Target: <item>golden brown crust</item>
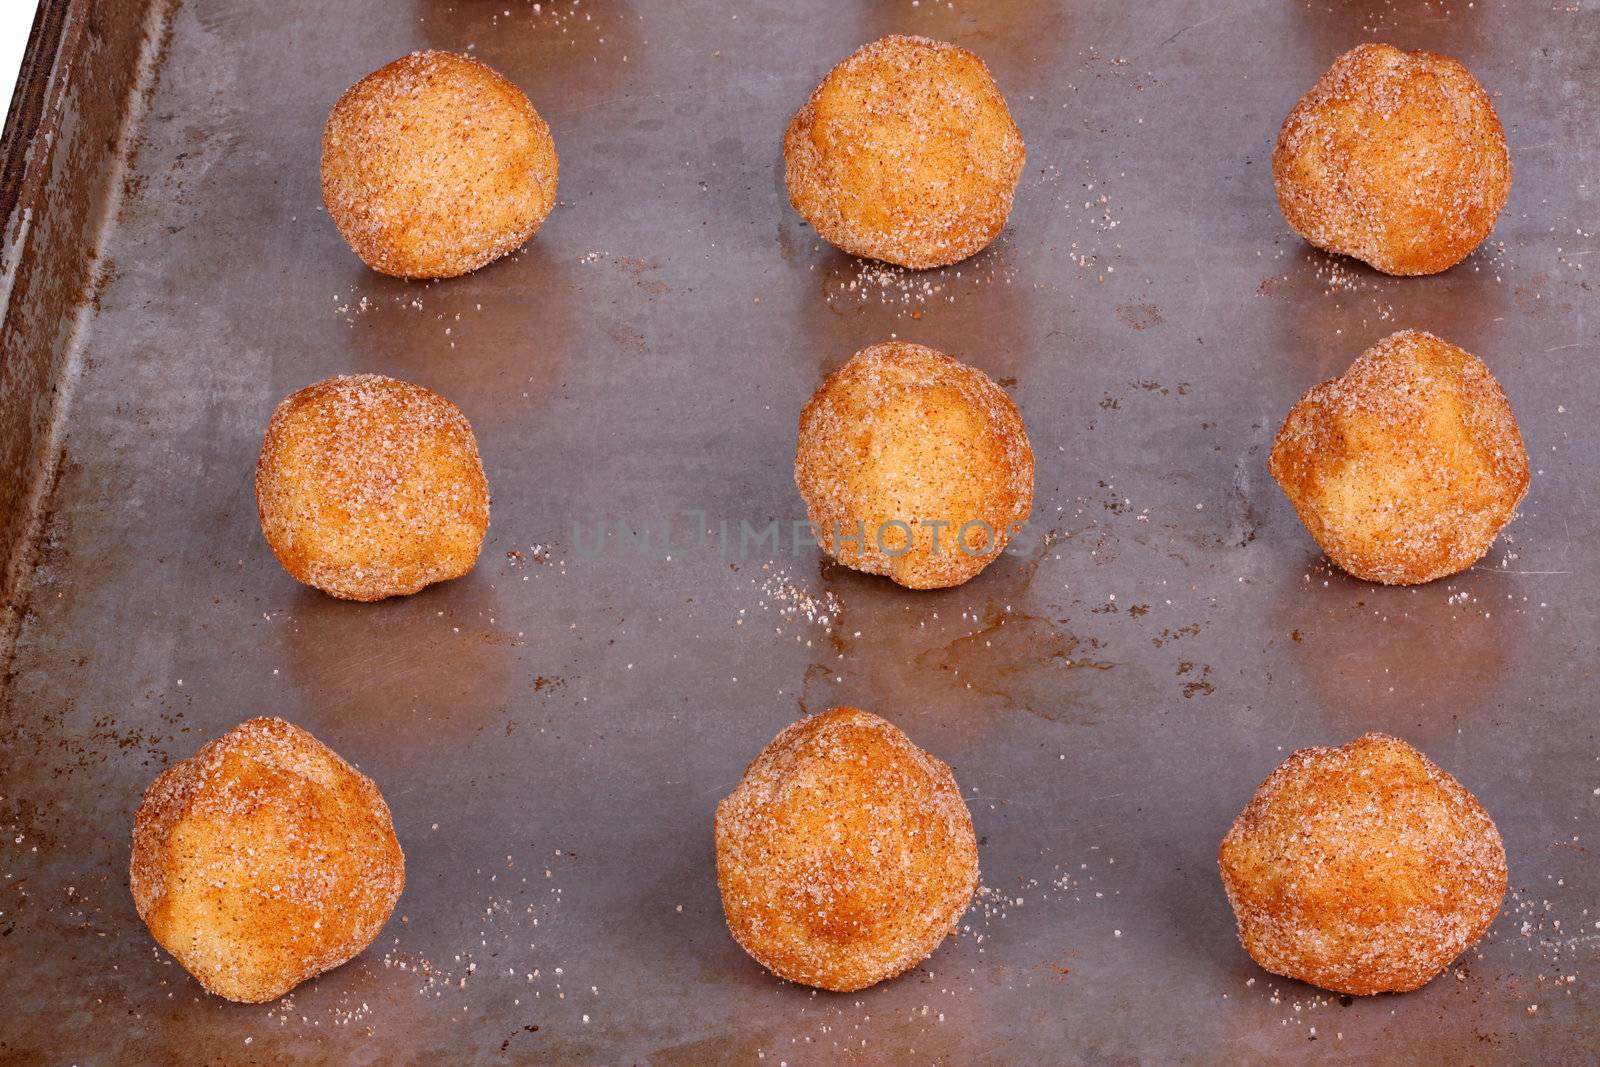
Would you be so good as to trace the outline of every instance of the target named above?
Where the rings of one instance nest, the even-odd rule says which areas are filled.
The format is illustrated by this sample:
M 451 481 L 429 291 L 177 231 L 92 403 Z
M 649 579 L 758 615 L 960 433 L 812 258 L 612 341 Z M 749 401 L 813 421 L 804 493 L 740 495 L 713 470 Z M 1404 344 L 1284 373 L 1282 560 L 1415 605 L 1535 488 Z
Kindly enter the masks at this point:
M 1296 751 L 1262 784 L 1221 843 L 1219 861 L 1225 889 L 1236 915 L 1241 943 L 1265 970 L 1353 996 L 1420 988 L 1484 935 L 1495 917 L 1508 884 L 1505 852 L 1496 827 L 1473 795 L 1409 744 L 1390 736 L 1371 732 L 1341 748 L 1311 748 Z
M 792 205 L 826 240 L 849 253 L 918 269 L 952 264 L 985 248 L 1003 230 L 1024 161 L 1024 142 L 984 62 L 964 49 L 924 38 L 894 35 L 871 42 L 834 67 L 791 121 L 784 138 L 787 186 Z
M 825 551 L 853 569 L 887 576 L 910 589 L 956 586 L 975 576 L 998 555 L 1031 513 L 1034 459 L 1019 412 L 1005 392 L 981 371 L 921 345 L 892 341 L 861 350 L 828 378 L 800 415 L 795 474 L 816 537 Z
M 393 910 L 404 885 L 404 861 L 385 802 L 374 784 L 308 733 L 280 719 L 260 718 L 245 722 L 168 769 L 149 787 L 135 817 L 129 879 L 136 908 L 152 934 L 208 991 L 234 1001 L 259 1002 L 275 999 L 309 978 L 349 961 L 373 941 Z
M 472 570 L 489 522 L 488 488 L 470 424 L 454 404 L 425 388 L 375 374 L 333 377 L 299 390 L 281 402 L 270 420 L 257 467 L 256 496 L 264 536 L 280 562 L 295 579 L 341 598 L 366 601 L 413 593 L 432 583 L 458 577 Z
M 1274 442 L 1268 467 L 1314 539 L 1336 564 L 1355 577 L 1387 584 L 1418 584 L 1459 572 L 1481 559 L 1516 510 L 1530 482 L 1528 459 L 1515 418 L 1500 387 L 1482 361 L 1443 340 L 1421 331 L 1403 331 L 1388 337 L 1364 353 L 1344 375 L 1310 388 L 1290 411 Z
M 948 766 L 917 747 L 887 720 L 857 709 L 842 707 L 790 724 L 751 763 L 738 787 L 717 806 L 715 831 L 719 888 L 731 934 L 751 956 L 779 977 L 833 991 L 851 992 L 897 975 L 927 958 L 958 925 L 978 883 L 977 846 L 969 814 Z
M 331 219 L 354 251 L 372 269 L 400 278 L 447 278 L 470 272 L 521 246 L 535 233 L 555 204 L 559 162 L 549 128 L 519 88 L 480 61 L 446 52 L 428 51 L 409 54 L 363 78 L 340 98 L 330 114 L 322 142 L 322 191 Z
M 1281 129 L 1273 158 L 1274 178 L 1283 215 L 1293 229 L 1316 247 L 1358 258 L 1389 274 L 1418 275 L 1442 271 L 1461 261 L 1488 236 L 1510 192 L 1512 169 L 1504 134 L 1489 97 L 1460 62 L 1425 51 L 1405 53 L 1385 44 L 1364 44 L 1343 54 L 1293 109 Z

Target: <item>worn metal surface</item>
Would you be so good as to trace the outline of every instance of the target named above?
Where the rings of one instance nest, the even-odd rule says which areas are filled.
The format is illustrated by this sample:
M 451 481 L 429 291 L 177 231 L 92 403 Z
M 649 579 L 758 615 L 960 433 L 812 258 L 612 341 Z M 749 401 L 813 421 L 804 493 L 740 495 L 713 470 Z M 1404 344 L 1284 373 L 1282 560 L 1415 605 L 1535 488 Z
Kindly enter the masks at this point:
M 1583 2 L 626 4 L 189 0 L 179 7 L 108 250 L 114 273 L 82 336 L 82 371 L 7 685 L 0 809 L 0 1053 L 8 1063 L 163 1062 L 1178 1062 L 1592 1062 L 1600 1032 L 1600 872 L 1591 853 L 1600 782 L 1592 684 L 1600 535 L 1592 505 L 1600 374 L 1594 337 L 1600 14 Z M 776 982 L 743 955 L 724 930 L 713 873 L 711 811 L 762 745 L 797 714 L 841 701 L 883 712 L 956 769 L 980 832 L 984 890 L 961 932 L 919 970 L 859 995 L 827 996 Z M 126 892 L 127 832 L 142 789 L 162 766 L 251 714 L 294 719 L 373 775 L 390 799 L 409 867 L 397 917 L 365 956 L 269 1007 L 210 999 L 149 941 Z M 1253 788 L 1293 746 L 1344 741 L 1369 728 L 1403 734 L 1476 791 L 1505 835 L 1513 889 L 1488 940 L 1420 993 L 1342 1003 L 1256 970 L 1238 946 L 1214 865 L 1216 843 Z M 790 474 L 797 411 L 825 373 L 855 349 L 896 334 L 957 353 L 1008 383 L 1040 458 L 1035 521 L 1024 548 L 961 589 L 922 595 L 820 564 L 814 549 L 738 552 L 737 525 L 802 517 Z M 1429 328 L 1486 359 L 1513 399 L 1537 472 L 1522 515 L 1480 567 L 1418 590 L 1377 589 L 1330 573 L 1263 469 L 1268 438 L 1293 398 L 1393 328 Z M 1030 147 L 1011 227 L 997 247 L 959 268 L 887 281 L 815 241 L 785 205 L 778 148 L 782 125 L 830 64 L 888 31 L 922 32 L 972 46 L 995 70 Z M 251 493 L 254 457 L 272 404 L 312 379 L 375 370 L 438 388 L 473 419 L 495 495 L 491 538 L 473 575 L 405 600 L 363 606 L 331 600 L 290 582 L 261 543 Z M 1444 276 L 1396 281 L 1313 252 L 1285 231 L 1270 188 L 1269 153 L 1279 121 L 1338 51 L 1371 37 L 1458 55 L 1494 94 L 1517 164 L 1512 200 L 1488 246 Z M 365 272 L 318 209 L 317 140 L 332 100 L 368 69 L 420 46 L 471 49 L 525 87 L 552 126 L 562 158 L 561 205 L 523 253 L 457 282 L 407 285 Z M 592 534 L 599 521 L 655 530 L 677 516 L 678 543 L 637 553 Z M 694 543 L 686 508 L 732 524 L 732 548 Z
M 68 383 L 77 376 L 71 360 L 81 310 L 93 300 L 102 278 L 93 272 L 96 251 L 121 173 L 115 157 L 141 77 L 147 74 L 156 24 L 151 0 L 50 0 L 40 4 L 5 123 L 0 179 L 0 427 L 0 561 L 0 647 L 9 646 L 19 619 L 11 604 L 33 559 L 31 522 L 53 478 L 60 453 L 54 429 L 61 424 Z

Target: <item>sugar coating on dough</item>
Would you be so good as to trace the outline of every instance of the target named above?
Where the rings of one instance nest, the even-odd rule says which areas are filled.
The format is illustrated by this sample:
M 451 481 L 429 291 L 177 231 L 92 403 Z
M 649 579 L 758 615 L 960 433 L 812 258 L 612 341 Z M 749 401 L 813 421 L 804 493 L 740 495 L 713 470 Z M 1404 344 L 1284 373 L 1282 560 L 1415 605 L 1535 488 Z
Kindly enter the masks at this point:
M 1435 274 L 1461 261 L 1488 236 L 1509 195 L 1513 172 L 1504 133 L 1489 97 L 1463 65 L 1448 57 L 1424 51 L 1406 53 L 1384 44 L 1364 44 L 1343 54 L 1293 109 L 1282 126 L 1273 157 L 1273 174 L 1282 212 L 1291 227 L 1314 246 L 1362 260 L 1391 275 Z
M 779 977 L 833 991 L 854 991 L 899 974 L 927 958 L 958 925 L 978 882 L 977 845 L 969 813 L 949 768 L 884 719 L 859 709 L 838 707 L 786 727 L 749 766 L 737 788 L 717 806 L 715 829 L 718 881 L 727 922 L 735 939 L 757 961 Z
M 1260 787 L 1224 838 L 1219 855 L 1222 877 L 1244 947 L 1265 970 L 1353 996 L 1420 988 L 1483 936 L 1495 918 L 1507 886 L 1506 855 L 1497 829 L 1475 796 L 1404 740 L 1371 732 L 1342 747 L 1297 749 Z
M 977 574 L 1000 553 L 1031 512 L 1035 460 L 1021 418 L 1009 396 L 983 372 L 924 346 L 890 341 L 857 352 L 817 390 L 800 415 L 795 477 L 819 545 L 843 564 L 915 588 L 938 588 L 961 584 Z M 955 544 L 965 527 L 964 550 Z M 908 548 L 905 527 L 913 534 Z
M 307 979 L 347 962 L 373 941 L 391 913 L 404 885 L 404 861 L 384 799 L 371 781 L 305 731 L 277 718 L 249 719 L 165 771 L 149 787 L 135 817 L 129 879 L 137 911 L 159 943 L 211 992 L 235 1001 L 260 1002 L 275 999 Z
M 1309 389 L 1291 409 L 1274 441 L 1268 467 L 1317 543 L 1338 566 L 1358 578 L 1389 584 L 1418 584 L 1456 573 L 1483 558 L 1501 529 L 1512 519 L 1530 481 L 1528 458 L 1511 407 L 1488 368 L 1472 355 L 1430 334 L 1415 330 L 1397 332 L 1367 350 L 1344 374 Z
M 831 71 L 792 120 L 785 134 L 786 181 L 792 205 L 825 240 L 852 254 L 919 269 L 955 263 L 985 248 L 1004 228 L 1024 161 L 1024 143 L 1000 92 L 983 61 L 965 49 L 925 38 L 893 35 L 863 46 Z
M 488 489 L 471 426 L 456 405 L 425 388 L 378 375 L 366 374 L 329 378 L 290 395 L 273 411 L 257 466 L 256 493 L 263 534 L 282 565 L 296 579 L 343 599 L 368 600 L 413 593 L 432 583 L 457 578 L 473 568 L 489 522 Z
M 447 278 L 470 272 L 520 247 L 536 232 L 555 204 L 559 162 L 548 126 L 519 87 L 476 59 L 436 50 L 408 54 L 362 79 L 342 96 L 330 113 L 322 142 L 322 191 L 332 221 L 363 262 L 381 273 L 408 278 Z

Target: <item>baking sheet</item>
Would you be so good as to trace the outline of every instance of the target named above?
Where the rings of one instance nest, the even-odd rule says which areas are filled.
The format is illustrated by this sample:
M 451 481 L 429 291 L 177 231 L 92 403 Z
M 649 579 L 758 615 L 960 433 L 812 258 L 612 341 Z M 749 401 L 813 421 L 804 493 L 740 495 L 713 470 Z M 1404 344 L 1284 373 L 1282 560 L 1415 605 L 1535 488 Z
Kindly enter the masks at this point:
M 712 3 L 187 0 L 176 8 L 106 251 L 109 281 L 83 327 L 71 415 L 6 684 L 0 779 L 0 1056 L 10 1062 L 1074 1062 L 1593 1062 L 1599 1030 L 1600 871 L 1589 851 L 1600 795 L 1592 680 L 1596 604 L 1594 263 L 1600 15 L 1592 2 Z M 839 702 L 878 710 L 955 768 L 980 834 L 983 887 L 959 934 L 917 971 L 857 995 L 831 996 L 774 981 L 740 951 L 724 929 L 713 871 L 711 812 L 761 746 L 797 715 Z M 366 954 L 271 1006 L 211 999 L 148 939 L 126 889 L 129 825 L 148 780 L 239 720 L 264 713 L 293 719 L 373 776 L 388 797 L 409 864 L 396 917 Z M 1345 1002 L 1256 969 L 1239 947 L 1214 865 L 1217 842 L 1256 784 L 1295 746 L 1346 741 L 1369 728 L 1405 736 L 1475 791 L 1503 831 L 1513 887 L 1488 939 L 1420 993 Z M 894 335 L 956 353 L 1003 382 L 1023 412 L 1039 463 L 1034 520 L 1021 550 L 958 590 L 917 594 L 824 564 L 808 546 L 740 550 L 738 529 L 804 518 L 790 477 L 797 411 L 825 374 L 859 348 Z M 1428 328 L 1485 359 L 1514 403 L 1536 471 L 1522 514 L 1482 564 L 1415 590 L 1365 586 L 1329 570 L 1264 471 L 1269 437 L 1294 398 L 1387 332 Z M 974 261 L 917 276 L 870 266 L 823 247 L 785 204 L 781 128 L 829 66 L 869 39 L 898 30 L 972 47 L 989 63 L 1028 142 L 1028 162 L 1007 234 Z M 263 425 L 279 397 L 322 376 L 361 370 L 418 381 L 453 399 L 474 422 L 494 496 L 491 534 L 474 574 L 407 599 L 364 606 L 330 600 L 287 579 L 260 539 L 250 487 Z M 1457 55 L 1494 95 L 1517 169 L 1510 202 L 1488 244 L 1446 275 L 1397 281 L 1308 249 L 1282 224 L 1270 186 L 1270 149 L 1282 116 L 1339 51 L 1370 38 Z M 341 90 L 371 69 L 420 46 L 472 51 L 522 85 L 551 124 L 562 161 L 560 206 L 523 252 L 460 281 L 404 284 L 363 270 L 320 210 L 316 159 L 323 120 Z

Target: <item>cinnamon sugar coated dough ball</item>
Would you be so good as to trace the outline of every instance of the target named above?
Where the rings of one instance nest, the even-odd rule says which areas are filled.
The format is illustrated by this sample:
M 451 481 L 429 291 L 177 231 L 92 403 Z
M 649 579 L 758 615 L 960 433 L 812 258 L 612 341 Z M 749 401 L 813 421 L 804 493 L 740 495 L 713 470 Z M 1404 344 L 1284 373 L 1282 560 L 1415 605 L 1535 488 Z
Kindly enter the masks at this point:
M 1357 578 L 1387 584 L 1418 584 L 1459 572 L 1481 559 L 1513 516 L 1529 485 L 1529 462 L 1517 424 L 1503 391 L 1483 362 L 1451 344 L 1421 331 L 1402 331 L 1372 346 L 1341 376 L 1311 388 L 1291 409 L 1273 444 L 1268 469 L 1295 508 L 1309 533 L 1333 562 Z
M 715 826 L 718 881 L 727 922 L 734 938 L 756 961 L 781 978 L 840 993 L 858 990 L 899 974 L 930 956 L 948 934 L 954 933 L 978 883 L 977 847 L 970 816 L 949 767 L 913 744 L 899 728 L 872 713 L 839 706 L 786 727 L 749 766 L 737 788 L 717 806 Z
M 1507 887 L 1506 857 L 1498 830 L 1473 795 L 1409 744 L 1391 736 L 1372 732 L 1342 747 L 1296 750 L 1260 787 L 1221 843 L 1221 876 L 1237 920 L 1240 939 L 1255 962 L 1268 971 L 1351 996 L 1411 990 L 1424 985 L 1484 935 L 1497 913 Z
M 366 265 L 382 273 L 406 278 L 446 278 L 468 273 L 520 247 L 534 234 L 556 203 L 558 159 L 548 126 L 519 88 L 480 61 L 446 52 L 425 51 L 404 56 L 362 79 L 338 100 L 328 120 L 322 143 L 322 192 L 330 217 L 343 237 Z
M 867 44 L 834 68 L 793 118 L 784 137 L 787 188 L 793 206 L 823 238 L 848 253 L 917 269 L 953 264 L 985 248 L 1004 228 L 1024 160 L 1024 142 L 985 63 L 967 50 L 925 38 L 894 35 Z
M 434 582 L 456 578 L 472 570 L 489 523 L 488 489 L 472 429 L 458 407 L 428 389 L 375 374 L 333 377 L 300 390 L 280 403 L 270 421 L 257 467 L 256 496 L 264 536 L 281 564 L 296 579 L 339 598 L 366 601 L 413 593 Z
M 976 575 L 1002 551 L 1030 514 L 1035 460 L 1018 410 L 1003 390 L 981 371 L 926 347 L 891 341 L 859 351 L 814 394 L 800 415 L 795 477 L 817 540 L 824 550 L 850 568 L 887 576 L 907 588 L 939 588 L 960 585 Z
M 130 877 L 136 909 L 155 939 L 210 992 L 234 1001 L 261 1002 L 276 999 L 306 980 L 351 960 L 374 940 L 392 912 L 404 885 L 404 859 L 385 803 L 374 783 L 305 731 L 277 718 L 257 718 L 243 723 L 161 774 L 147 791 L 135 817 Z
M 1407 53 L 1383 44 L 1364 44 L 1342 55 L 1294 108 L 1281 129 L 1273 158 L 1273 173 L 1281 207 L 1288 224 L 1308 242 L 1327 251 L 1353 256 L 1384 272 L 1401 276 L 1440 272 L 1461 261 L 1487 237 L 1507 200 L 1513 173 L 1503 130 L 1487 94 L 1459 61 L 1427 51 Z

